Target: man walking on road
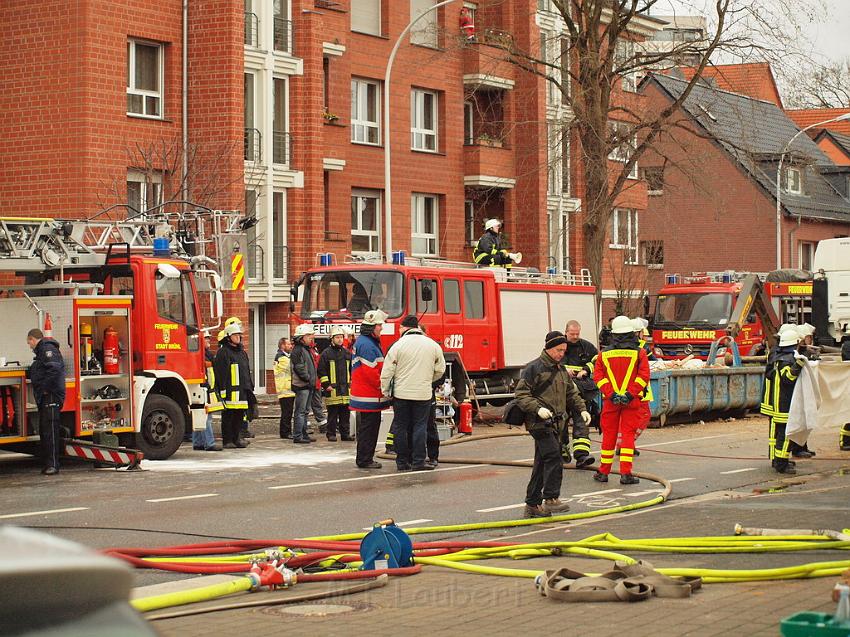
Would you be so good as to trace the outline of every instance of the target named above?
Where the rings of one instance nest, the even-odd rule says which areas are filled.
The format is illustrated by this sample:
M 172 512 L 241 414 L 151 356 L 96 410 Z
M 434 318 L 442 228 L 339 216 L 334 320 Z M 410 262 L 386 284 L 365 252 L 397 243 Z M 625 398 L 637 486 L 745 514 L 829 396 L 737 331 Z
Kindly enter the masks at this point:
M 382 395 L 393 397 L 396 462 L 398 471 L 418 471 L 435 469 L 435 464 L 426 463 L 426 437 L 433 396 L 433 383 L 443 376 L 446 366 L 442 350 L 436 342 L 424 335 L 415 316 L 409 315 L 401 321 L 401 337 L 388 351 L 380 378 Z M 408 456 L 413 464 L 408 464 Z
M 525 514 L 530 517 L 548 517 L 555 513 L 568 511 L 570 507 L 559 499 L 563 472 L 559 438 L 561 428 L 565 426 L 567 411 L 571 413 L 573 418 L 589 425 L 591 417 L 576 387 L 562 363 L 567 347 L 567 340 L 563 333 L 554 331 L 547 334 L 542 354 L 526 366 L 516 387 L 516 402 L 526 415 L 526 426 L 534 440 L 535 450 L 533 469 L 527 488 Z
M 382 464 L 373 460 L 381 423 L 381 411 L 389 407 L 389 399 L 381 392 L 381 374 L 384 362 L 384 357 L 380 343 L 381 331 L 387 316 L 382 310 L 371 310 L 365 314 L 360 333 L 355 342 L 352 360 L 352 370 L 350 400 L 351 411 L 359 412 L 360 416 L 356 432 L 357 445 L 356 464 L 361 469 L 380 469 Z

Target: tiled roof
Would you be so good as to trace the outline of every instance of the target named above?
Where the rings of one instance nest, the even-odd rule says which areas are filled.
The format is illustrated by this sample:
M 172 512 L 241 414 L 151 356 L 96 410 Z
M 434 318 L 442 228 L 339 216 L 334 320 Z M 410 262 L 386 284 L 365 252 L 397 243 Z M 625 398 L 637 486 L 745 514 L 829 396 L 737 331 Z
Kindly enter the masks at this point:
M 702 78 L 711 79 L 717 87 L 723 90 L 771 102 L 782 108 L 782 102 L 769 63 L 747 63 L 745 64 L 736 64 L 707 66 L 702 73 Z M 695 68 L 683 68 L 682 71 L 686 79 L 690 80 L 695 73 Z
M 684 110 L 723 147 L 766 192 L 772 195 L 776 192 L 775 176 L 778 158 L 789 141 L 799 130 L 782 109 L 772 103 L 720 90 L 700 83 L 694 86 L 683 106 Z M 806 195 L 782 194 L 782 203 L 788 213 L 806 218 L 835 220 L 850 223 L 850 204 L 818 172 L 819 167 L 834 166 L 829 159 L 808 135 L 798 135 L 785 158 L 795 157 L 803 164 L 814 164 L 805 171 Z M 686 81 L 664 75 L 654 74 L 650 77 L 674 100 L 681 95 L 687 85 Z
M 829 137 L 836 146 L 850 159 L 850 136 L 839 133 L 835 131 L 824 128 L 820 129 L 812 129 L 818 132 L 812 137 L 815 142 L 819 144 L 824 137 Z
M 793 120 L 796 125 L 802 128 L 816 124 L 839 116 L 850 112 L 850 108 L 832 108 L 830 109 L 810 109 L 786 110 L 786 114 Z M 824 128 L 846 135 L 850 135 L 850 119 L 845 121 L 833 122 L 824 126 Z

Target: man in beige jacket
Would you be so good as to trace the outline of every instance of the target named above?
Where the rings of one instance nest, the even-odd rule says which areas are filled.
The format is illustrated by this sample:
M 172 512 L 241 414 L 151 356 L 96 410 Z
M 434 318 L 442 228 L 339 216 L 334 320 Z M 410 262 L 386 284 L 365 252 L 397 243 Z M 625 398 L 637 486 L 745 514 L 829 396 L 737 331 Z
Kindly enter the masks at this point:
M 424 335 L 415 316 L 409 315 L 401 321 L 401 338 L 387 351 L 381 375 L 381 386 L 383 394 L 393 399 L 396 461 L 398 471 L 420 471 L 433 469 L 434 465 L 426 463 L 426 436 L 433 392 L 432 384 L 442 376 L 446 365 L 442 350 L 437 343 Z M 408 458 L 412 458 L 412 467 L 408 462 Z

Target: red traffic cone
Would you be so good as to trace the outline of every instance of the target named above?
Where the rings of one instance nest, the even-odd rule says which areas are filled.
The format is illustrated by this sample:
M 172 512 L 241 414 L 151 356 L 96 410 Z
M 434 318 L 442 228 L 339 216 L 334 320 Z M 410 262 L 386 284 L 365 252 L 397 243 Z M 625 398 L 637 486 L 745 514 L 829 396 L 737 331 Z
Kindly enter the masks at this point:
M 45 316 L 44 327 L 43 332 L 44 336 L 52 338 L 53 334 L 52 333 L 52 322 L 49 312 Z

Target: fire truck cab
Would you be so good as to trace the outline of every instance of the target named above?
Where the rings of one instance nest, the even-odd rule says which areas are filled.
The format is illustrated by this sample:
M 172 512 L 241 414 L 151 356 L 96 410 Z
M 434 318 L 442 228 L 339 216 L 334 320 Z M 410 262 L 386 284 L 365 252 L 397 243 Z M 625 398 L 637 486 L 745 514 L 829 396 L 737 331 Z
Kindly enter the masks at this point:
M 297 287 L 302 319 L 313 324 L 319 340 L 327 339 L 332 326 L 341 324 L 356 333 L 366 312 L 373 309 L 382 309 L 389 317 L 381 336 L 384 351 L 399 337 L 398 324 L 405 315 L 416 314 L 429 337 L 440 343 L 451 366 L 451 376 L 458 400 L 466 399 L 470 387 L 480 402 L 503 402 L 510 399 L 521 368 L 540 353 L 544 334 L 553 329 L 563 330 L 567 320 L 576 319 L 583 325 L 583 337 L 595 342 L 598 331 L 594 288 L 590 285 L 589 276 L 551 275 L 518 268 L 511 273 L 501 268 L 476 268 L 469 264 L 407 258 L 404 264 L 355 262 L 314 268 L 304 274 Z

